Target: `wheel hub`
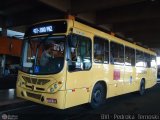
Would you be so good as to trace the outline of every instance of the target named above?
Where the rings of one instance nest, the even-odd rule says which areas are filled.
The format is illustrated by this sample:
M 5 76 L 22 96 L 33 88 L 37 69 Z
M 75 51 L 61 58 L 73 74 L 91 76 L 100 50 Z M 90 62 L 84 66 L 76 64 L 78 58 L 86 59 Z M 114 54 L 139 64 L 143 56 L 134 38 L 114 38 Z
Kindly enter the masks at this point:
M 99 103 L 101 100 L 101 91 L 99 90 L 97 90 L 94 95 L 94 98 L 95 102 Z

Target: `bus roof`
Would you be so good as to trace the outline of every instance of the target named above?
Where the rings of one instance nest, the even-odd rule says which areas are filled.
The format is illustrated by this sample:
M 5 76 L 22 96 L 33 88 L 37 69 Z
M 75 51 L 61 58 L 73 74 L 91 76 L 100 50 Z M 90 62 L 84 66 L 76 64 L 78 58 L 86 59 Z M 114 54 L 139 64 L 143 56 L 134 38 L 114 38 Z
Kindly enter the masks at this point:
M 70 26 L 68 27 L 71 27 L 76 28 L 84 31 L 85 32 L 91 33 L 95 36 L 97 36 L 110 40 L 108 41 L 113 41 L 124 45 L 130 47 L 134 48 L 138 50 L 142 50 L 141 51 L 149 53 L 153 55 L 156 55 L 156 53 L 152 50 L 145 48 L 142 46 L 138 45 L 135 43 L 130 42 L 120 38 L 114 36 L 110 34 L 97 29 L 93 27 L 91 27 L 75 20 L 73 19 L 58 19 L 54 20 L 50 20 L 37 23 L 32 25 L 29 30 L 31 31 L 32 28 L 36 28 L 34 26 L 40 25 L 46 23 L 50 23 L 58 21 L 69 21 L 67 22 L 71 24 L 67 26 L 66 27 Z M 67 30 L 67 28 L 64 28 L 61 32 L 60 30 L 61 34 L 63 32 L 67 32 L 64 30 Z
M 156 55 L 156 54 L 153 50 L 147 49 L 139 45 L 138 45 L 135 43 L 130 42 L 114 36 L 112 35 L 99 30 L 84 24 L 77 21 L 73 21 L 74 23 L 74 27 L 80 29 L 84 31 L 89 32 L 93 34 L 95 35 L 93 36 L 98 36 L 104 38 L 104 39 L 108 39 L 109 41 L 113 41 L 124 45 L 130 47 L 134 48 L 141 51 L 146 52 L 151 54 Z

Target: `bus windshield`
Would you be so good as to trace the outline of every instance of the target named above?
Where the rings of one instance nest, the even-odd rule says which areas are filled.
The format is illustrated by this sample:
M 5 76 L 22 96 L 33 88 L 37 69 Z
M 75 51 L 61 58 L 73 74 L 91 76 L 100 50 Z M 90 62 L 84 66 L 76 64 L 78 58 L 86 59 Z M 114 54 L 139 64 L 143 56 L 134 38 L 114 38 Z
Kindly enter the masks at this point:
M 24 40 L 22 55 L 22 71 L 32 74 L 52 74 L 57 73 L 61 71 L 64 65 L 64 61 L 65 43 L 65 36 L 54 36 L 50 37 L 46 37 L 28 38 Z

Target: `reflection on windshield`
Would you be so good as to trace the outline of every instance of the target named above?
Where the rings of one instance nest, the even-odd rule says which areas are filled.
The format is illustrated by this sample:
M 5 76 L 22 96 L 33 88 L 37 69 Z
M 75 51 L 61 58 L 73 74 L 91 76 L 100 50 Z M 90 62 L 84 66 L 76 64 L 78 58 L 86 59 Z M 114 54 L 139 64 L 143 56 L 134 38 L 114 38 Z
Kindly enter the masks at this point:
M 43 37 L 39 38 L 26 39 L 24 43 L 22 61 L 22 69 L 24 72 L 36 74 L 48 74 L 60 72 L 62 69 L 64 64 L 64 60 L 65 42 L 65 37 L 61 36 L 63 37 L 51 37 L 47 38 Z

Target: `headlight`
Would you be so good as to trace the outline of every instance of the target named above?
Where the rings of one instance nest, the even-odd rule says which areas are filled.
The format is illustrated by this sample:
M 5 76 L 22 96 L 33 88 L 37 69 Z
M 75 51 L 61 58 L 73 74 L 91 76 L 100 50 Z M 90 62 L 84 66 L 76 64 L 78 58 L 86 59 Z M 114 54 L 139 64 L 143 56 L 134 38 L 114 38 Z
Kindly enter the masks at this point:
M 58 84 L 56 82 L 54 85 L 54 89 L 57 89 L 58 88 Z
M 50 88 L 50 92 L 53 93 L 54 92 L 54 88 Z
M 59 83 L 55 83 L 49 87 L 48 90 L 48 91 L 52 93 L 56 91 L 57 91 L 58 87 L 59 87 L 58 84 Z

